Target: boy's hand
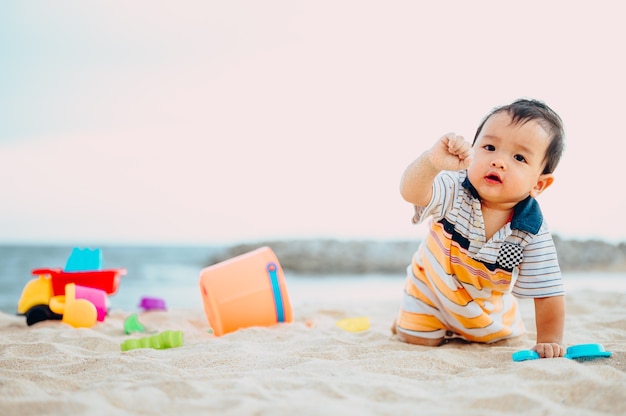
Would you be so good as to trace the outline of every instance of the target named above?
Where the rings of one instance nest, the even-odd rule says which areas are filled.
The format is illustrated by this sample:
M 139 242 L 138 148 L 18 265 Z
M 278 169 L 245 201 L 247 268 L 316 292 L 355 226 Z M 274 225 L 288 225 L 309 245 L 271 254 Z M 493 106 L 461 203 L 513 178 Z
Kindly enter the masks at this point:
M 565 348 L 557 343 L 538 343 L 531 349 L 538 353 L 541 358 L 554 358 L 563 357 L 565 354 Z
M 444 170 L 453 171 L 462 170 L 468 168 L 473 155 L 473 150 L 469 142 L 465 141 L 463 137 L 452 133 L 448 133 L 440 138 L 429 151 L 429 162 L 438 170 Z

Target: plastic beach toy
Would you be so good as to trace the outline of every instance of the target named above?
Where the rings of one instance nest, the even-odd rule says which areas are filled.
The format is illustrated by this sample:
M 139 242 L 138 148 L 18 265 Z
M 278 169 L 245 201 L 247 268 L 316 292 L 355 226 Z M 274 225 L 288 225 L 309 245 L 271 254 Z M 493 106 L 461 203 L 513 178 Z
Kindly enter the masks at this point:
M 210 325 L 215 335 L 220 336 L 241 329 L 256 326 L 271 326 L 276 324 L 293 322 L 293 313 L 289 298 L 282 268 L 274 252 L 268 247 L 262 247 L 252 251 L 229 259 L 205 268 L 200 273 L 199 286 L 205 312 Z
M 166 311 L 166 305 L 164 300 L 160 298 L 146 297 L 142 297 L 139 306 L 145 310 L 161 310 Z
M 370 320 L 366 317 L 357 317 L 355 318 L 347 318 L 340 320 L 336 324 L 337 326 L 349 332 L 359 332 L 367 330 L 370 328 Z
M 183 346 L 183 331 L 178 331 L 166 330 L 159 334 L 147 337 L 125 340 L 121 345 L 122 351 L 128 351 L 134 349 L 142 348 L 165 349 Z
M 97 321 L 101 322 L 105 320 L 107 312 L 107 294 L 102 290 L 94 288 L 77 285 L 72 283 L 66 285 L 65 291 L 65 295 L 60 295 L 52 297 L 49 304 L 51 310 L 56 313 L 60 314 L 64 314 L 65 307 L 66 303 L 79 299 L 84 299 L 90 302 L 95 306 L 97 313 Z
M 26 314 L 32 308 L 39 305 L 47 305 L 53 295 L 51 280 L 48 276 L 41 275 L 37 277 L 39 278 L 33 279 L 26 284 L 22 291 L 22 293 L 18 302 L 17 311 L 18 314 Z
M 144 332 L 145 330 L 145 326 L 139 322 L 137 314 L 130 314 L 124 321 L 124 330 L 126 334 L 128 334 L 140 332 Z
M 126 274 L 126 269 L 113 269 L 89 271 L 83 271 L 67 272 L 58 268 L 43 268 L 31 270 L 33 275 L 42 276 L 40 275 L 48 276 L 51 280 L 53 295 L 64 295 L 65 285 L 69 283 L 75 283 L 82 286 L 97 288 L 103 290 L 110 295 L 115 294 L 120 284 L 121 276 Z
M 79 248 L 75 247 L 68 258 L 64 269 L 66 272 L 83 271 L 93 271 L 102 269 L 102 254 L 100 249 Z
M 53 296 L 51 277 L 44 275 L 40 275 L 39 277 L 28 282 L 25 286 L 18 302 L 17 313 L 26 316 L 26 321 L 28 326 L 47 320 L 62 320 L 63 314 L 54 311 L 50 308 L 49 304 Z
M 565 357 L 566 358 L 578 360 L 588 360 L 597 358 L 601 358 L 610 357 L 612 353 L 605 350 L 604 346 L 600 344 L 582 344 L 569 347 L 566 352 Z
M 540 358 L 539 354 L 535 351 L 531 350 L 521 350 L 514 353 L 513 353 L 512 357 L 513 361 L 519 362 L 522 361 L 538 359 Z
M 93 327 L 97 320 L 97 312 L 96 308 L 92 303 L 85 299 L 74 299 L 73 301 L 66 303 L 62 321 L 70 325 L 75 328 L 88 328 Z
M 38 277 L 26 283 L 18 302 L 17 313 L 26 316 L 26 321 L 29 326 L 42 321 L 52 319 L 58 320 L 65 316 L 66 322 L 85 326 L 88 321 L 85 316 L 91 316 L 91 309 L 85 302 L 90 303 L 96 307 L 96 314 L 97 320 L 101 321 L 105 319 L 107 308 L 107 295 L 115 294 L 119 286 L 121 276 L 127 273 L 125 269 L 102 269 L 102 254 L 100 249 L 88 249 L 74 248 L 65 265 L 65 269 L 57 268 L 41 268 L 32 270 L 32 274 Z M 75 287 L 72 300 L 68 300 L 65 287 Z M 69 315 L 66 304 L 81 300 L 73 306 L 69 306 Z M 98 292 L 87 288 L 99 289 Z M 76 319 L 71 317 L 75 315 Z
M 577 360 L 591 360 L 597 358 L 606 358 L 610 357 L 612 353 L 605 350 L 604 346 L 600 344 L 581 344 L 568 347 L 564 356 L 565 358 Z M 521 350 L 516 352 L 512 355 L 512 359 L 516 362 L 530 360 L 539 359 L 539 354 L 532 350 Z
M 62 315 L 62 321 L 76 328 L 81 327 L 92 327 L 98 320 L 103 321 L 106 315 L 106 293 L 98 289 L 82 287 L 71 283 L 66 285 L 65 291 L 65 295 L 54 296 L 50 300 L 49 306 L 52 312 Z
M 74 247 L 68 259 L 64 269 L 58 268 L 41 268 L 32 270 L 32 275 L 40 275 L 49 276 L 52 286 L 53 295 L 64 295 L 65 286 L 69 283 L 75 283 L 82 286 L 91 287 L 103 290 L 110 295 L 115 294 L 119 286 L 121 276 L 126 274 L 126 269 L 121 268 L 117 269 L 103 269 L 102 264 L 102 254 L 100 249 L 83 249 Z

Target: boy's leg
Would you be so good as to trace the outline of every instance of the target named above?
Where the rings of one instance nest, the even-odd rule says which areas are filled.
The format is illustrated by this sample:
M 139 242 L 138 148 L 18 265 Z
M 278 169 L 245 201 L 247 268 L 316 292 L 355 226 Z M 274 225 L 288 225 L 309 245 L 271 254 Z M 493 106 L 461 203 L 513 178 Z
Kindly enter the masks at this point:
M 391 328 L 392 332 L 397 335 L 399 339 L 405 342 L 418 345 L 431 346 L 439 346 L 444 342 L 446 333 L 448 329 L 444 323 L 445 319 L 437 307 L 437 298 L 431 288 L 413 274 L 412 266 L 407 267 L 407 278 L 400 310 Z
M 394 319 L 391 329 L 392 333 L 396 335 L 402 341 L 411 344 L 416 345 L 429 346 L 433 347 L 443 345 L 445 338 L 434 339 L 424 338 L 411 335 L 402 332 L 398 332 L 396 328 L 396 322 Z

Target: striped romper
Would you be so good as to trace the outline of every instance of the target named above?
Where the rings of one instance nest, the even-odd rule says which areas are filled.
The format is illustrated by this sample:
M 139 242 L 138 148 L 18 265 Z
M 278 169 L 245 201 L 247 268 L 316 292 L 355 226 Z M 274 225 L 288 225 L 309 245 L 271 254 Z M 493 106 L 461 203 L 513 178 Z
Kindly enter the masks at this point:
M 466 171 L 443 171 L 434 180 L 432 199 L 426 207 L 415 207 L 416 212 L 413 222 L 418 223 L 430 218 L 429 231 L 414 256 L 412 263 L 408 268 L 402 303 L 396 322 L 396 331 L 422 338 L 439 339 L 450 337 L 460 337 L 470 341 L 487 343 L 521 335 L 524 329 L 515 296 L 525 298 L 537 298 L 563 295 L 564 291 L 554 243 L 536 200 L 530 197 L 516 205 L 510 222 L 496 232 L 490 240 L 486 242 L 480 199 L 466 176 Z

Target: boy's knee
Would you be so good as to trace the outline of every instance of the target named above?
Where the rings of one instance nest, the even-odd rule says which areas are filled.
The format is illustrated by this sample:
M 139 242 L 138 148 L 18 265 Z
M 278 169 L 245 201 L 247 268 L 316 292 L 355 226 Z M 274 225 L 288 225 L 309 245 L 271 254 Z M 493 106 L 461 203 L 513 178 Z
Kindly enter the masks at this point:
M 394 322 L 391 328 L 392 333 L 394 334 L 403 342 L 415 345 L 427 346 L 434 347 L 442 345 L 444 341 L 444 338 L 439 338 L 433 339 L 418 337 L 401 332 L 403 331 L 398 331 L 396 327 L 396 323 Z

